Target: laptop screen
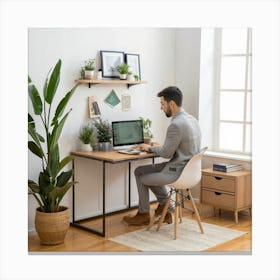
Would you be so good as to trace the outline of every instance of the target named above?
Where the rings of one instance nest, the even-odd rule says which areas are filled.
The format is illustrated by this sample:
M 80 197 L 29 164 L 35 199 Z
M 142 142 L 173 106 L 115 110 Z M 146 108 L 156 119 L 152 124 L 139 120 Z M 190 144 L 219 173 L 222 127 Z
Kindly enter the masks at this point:
M 143 124 L 142 120 L 130 120 L 128 121 L 120 121 L 112 122 L 112 126 L 113 144 L 114 147 L 117 146 L 131 145 L 143 143 L 144 141 L 143 128 Z

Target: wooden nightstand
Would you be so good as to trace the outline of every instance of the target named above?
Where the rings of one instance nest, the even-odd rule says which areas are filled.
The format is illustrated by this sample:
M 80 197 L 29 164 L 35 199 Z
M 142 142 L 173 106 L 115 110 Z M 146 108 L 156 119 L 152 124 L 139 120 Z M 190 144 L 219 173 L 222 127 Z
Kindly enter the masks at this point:
M 238 224 L 238 211 L 246 209 L 249 209 L 251 214 L 252 200 L 252 192 L 251 175 L 251 171 L 245 170 L 230 172 L 223 172 L 215 171 L 211 168 L 202 170 L 201 193 L 201 202 L 205 204 L 209 204 L 214 206 L 214 208 L 223 209 L 234 211 L 235 221 Z

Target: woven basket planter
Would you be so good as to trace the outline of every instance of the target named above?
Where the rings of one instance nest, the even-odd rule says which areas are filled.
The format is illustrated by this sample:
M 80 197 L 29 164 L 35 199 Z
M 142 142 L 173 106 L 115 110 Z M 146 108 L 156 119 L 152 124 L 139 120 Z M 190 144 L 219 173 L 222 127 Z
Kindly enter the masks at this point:
M 60 212 L 50 213 L 41 212 L 39 206 L 36 210 L 35 221 L 35 225 L 37 233 L 40 239 L 41 244 L 48 245 L 55 245 L 60 244 L 64 242 L 65 237 L 70 225 L 69 218 L 70 216 L 68 207 L 60 206 Z

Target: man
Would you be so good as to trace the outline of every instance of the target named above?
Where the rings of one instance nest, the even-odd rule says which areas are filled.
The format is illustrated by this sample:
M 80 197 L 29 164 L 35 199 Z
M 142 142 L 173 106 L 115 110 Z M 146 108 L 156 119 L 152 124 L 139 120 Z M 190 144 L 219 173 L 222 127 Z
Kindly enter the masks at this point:
M 161 157 L 171 159 L 167 162 L 149 165 L 141 166 L 135 169 L 135 174 L 139 198 L 139 206 L 138 213 L 134 216 L 126 216 L 122 219 L 129 225 L 147 225 L 150 221 L 149 189 L 153 192 L 159 202 L 159 205 L 155 212 L 156 215 L 161 215 L 164 206 L 167 201 L 168 196 L 168 192 L 165 185 L 172 183 L 178 179 L 184 167 L 191 157 L 200 151 L 200 143 L 201 135 L 199 126 L 197 120 L 192 116 L 186 113 L 182 107 L 182 92 L 176 87 L 167 87 L 156 95 L 160 98 L 161 108 L 167 117 L 173 117 L 167 130 L 166 137 L 163 146 L 153 146 L 146 144 L 139 145 L 139 148 L 144 151 L 157 153 Z M 168 212 L 163 222 L 172 223 L 172 216 L 170 212 Z

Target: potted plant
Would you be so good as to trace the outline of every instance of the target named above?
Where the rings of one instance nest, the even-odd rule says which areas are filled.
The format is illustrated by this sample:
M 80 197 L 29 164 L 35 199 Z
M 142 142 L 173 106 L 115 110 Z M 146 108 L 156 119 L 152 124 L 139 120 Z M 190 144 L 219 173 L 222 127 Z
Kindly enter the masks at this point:
M 135 81 L 135 78 L 132 72 L 128 72 L 127 76 L 127 80 L 131 81 Z
M 93 128 L 88 124 L 86 125 L 85 125 L 80 129 L 79 138 L 82 142 L 83 143 L 81 149 L 85 151 L 92 151 L 91 142 L 92 144 L 94 134 L 93 133 Z
M 97 130 L 98 148 L 98 150 L 102 151 L 106 151 L 110 150 L 111 131 L 111 126 L 108 121 L 107 121 L 100 119 L 96 121 L 94 123 Z
M 144 137 L 144 143 L 149 144 L 151 143 L 151 139 L 153 138 L 153 133 L 152 135 L 151 129 L 152 121 L 148 118 L 146 119 L 142 117 L 139 118 L 141 119 L 143 123 Z
M 89 59 L 84 62 L 85 64 L 81 71 L 81 75 L 83 70 L 84 70 L 84 75 L 85 79 L 93 79 L 94 75 L 94 71 L 95 67 L 94 68 L 95 59 Z
M 125 63 L 121 63 L 117 68 L 118 71 L 120 75 L 120 79 L 125 80 L 127 77 L 128 72 L 129 74 L 129 68 L 130 66 Z
M 40 238 L 42 244 L 52 245 L 56 244 L 63 243 L 67 231 L 69 227 L 69 208 L 60 205 L 61 201 L 69 189 L 76 183 L 71 180 L 73 173 L 73 168 L 66 171 L 62 171 L 68 163 L 72 161 L 71 155 L 60 160 L 59 145 L 59 139 L 66 120 L 71 110 L 64 114 L 65 109 L 69 100 L 73 94 L 77 86 L 75 86 L 61 99 L 56 108 L 53 108 L 54 99 L 60 78 L 61 60 L 58 61 L 51 73 L 46 79 L 44 86 L 43 94 L 41 96 L 29 76 L 28 79 L 28 87 L 29 97 L 33 107 L 34 115 L 42 122 L 43 134 L 37 129 L 41 125 L 36 123 L 30 113 L 28 113 L 28 131 L 29 135 L 32 140 L 28 141 L 28 147 L 30 151 L 41 159 L 42 169 L 38 175 L 38 181 L 28 180 L 28 186 L 29 194 L 35 198 L 40 206 L 36 209 L 35 224 L 36 230 Z

